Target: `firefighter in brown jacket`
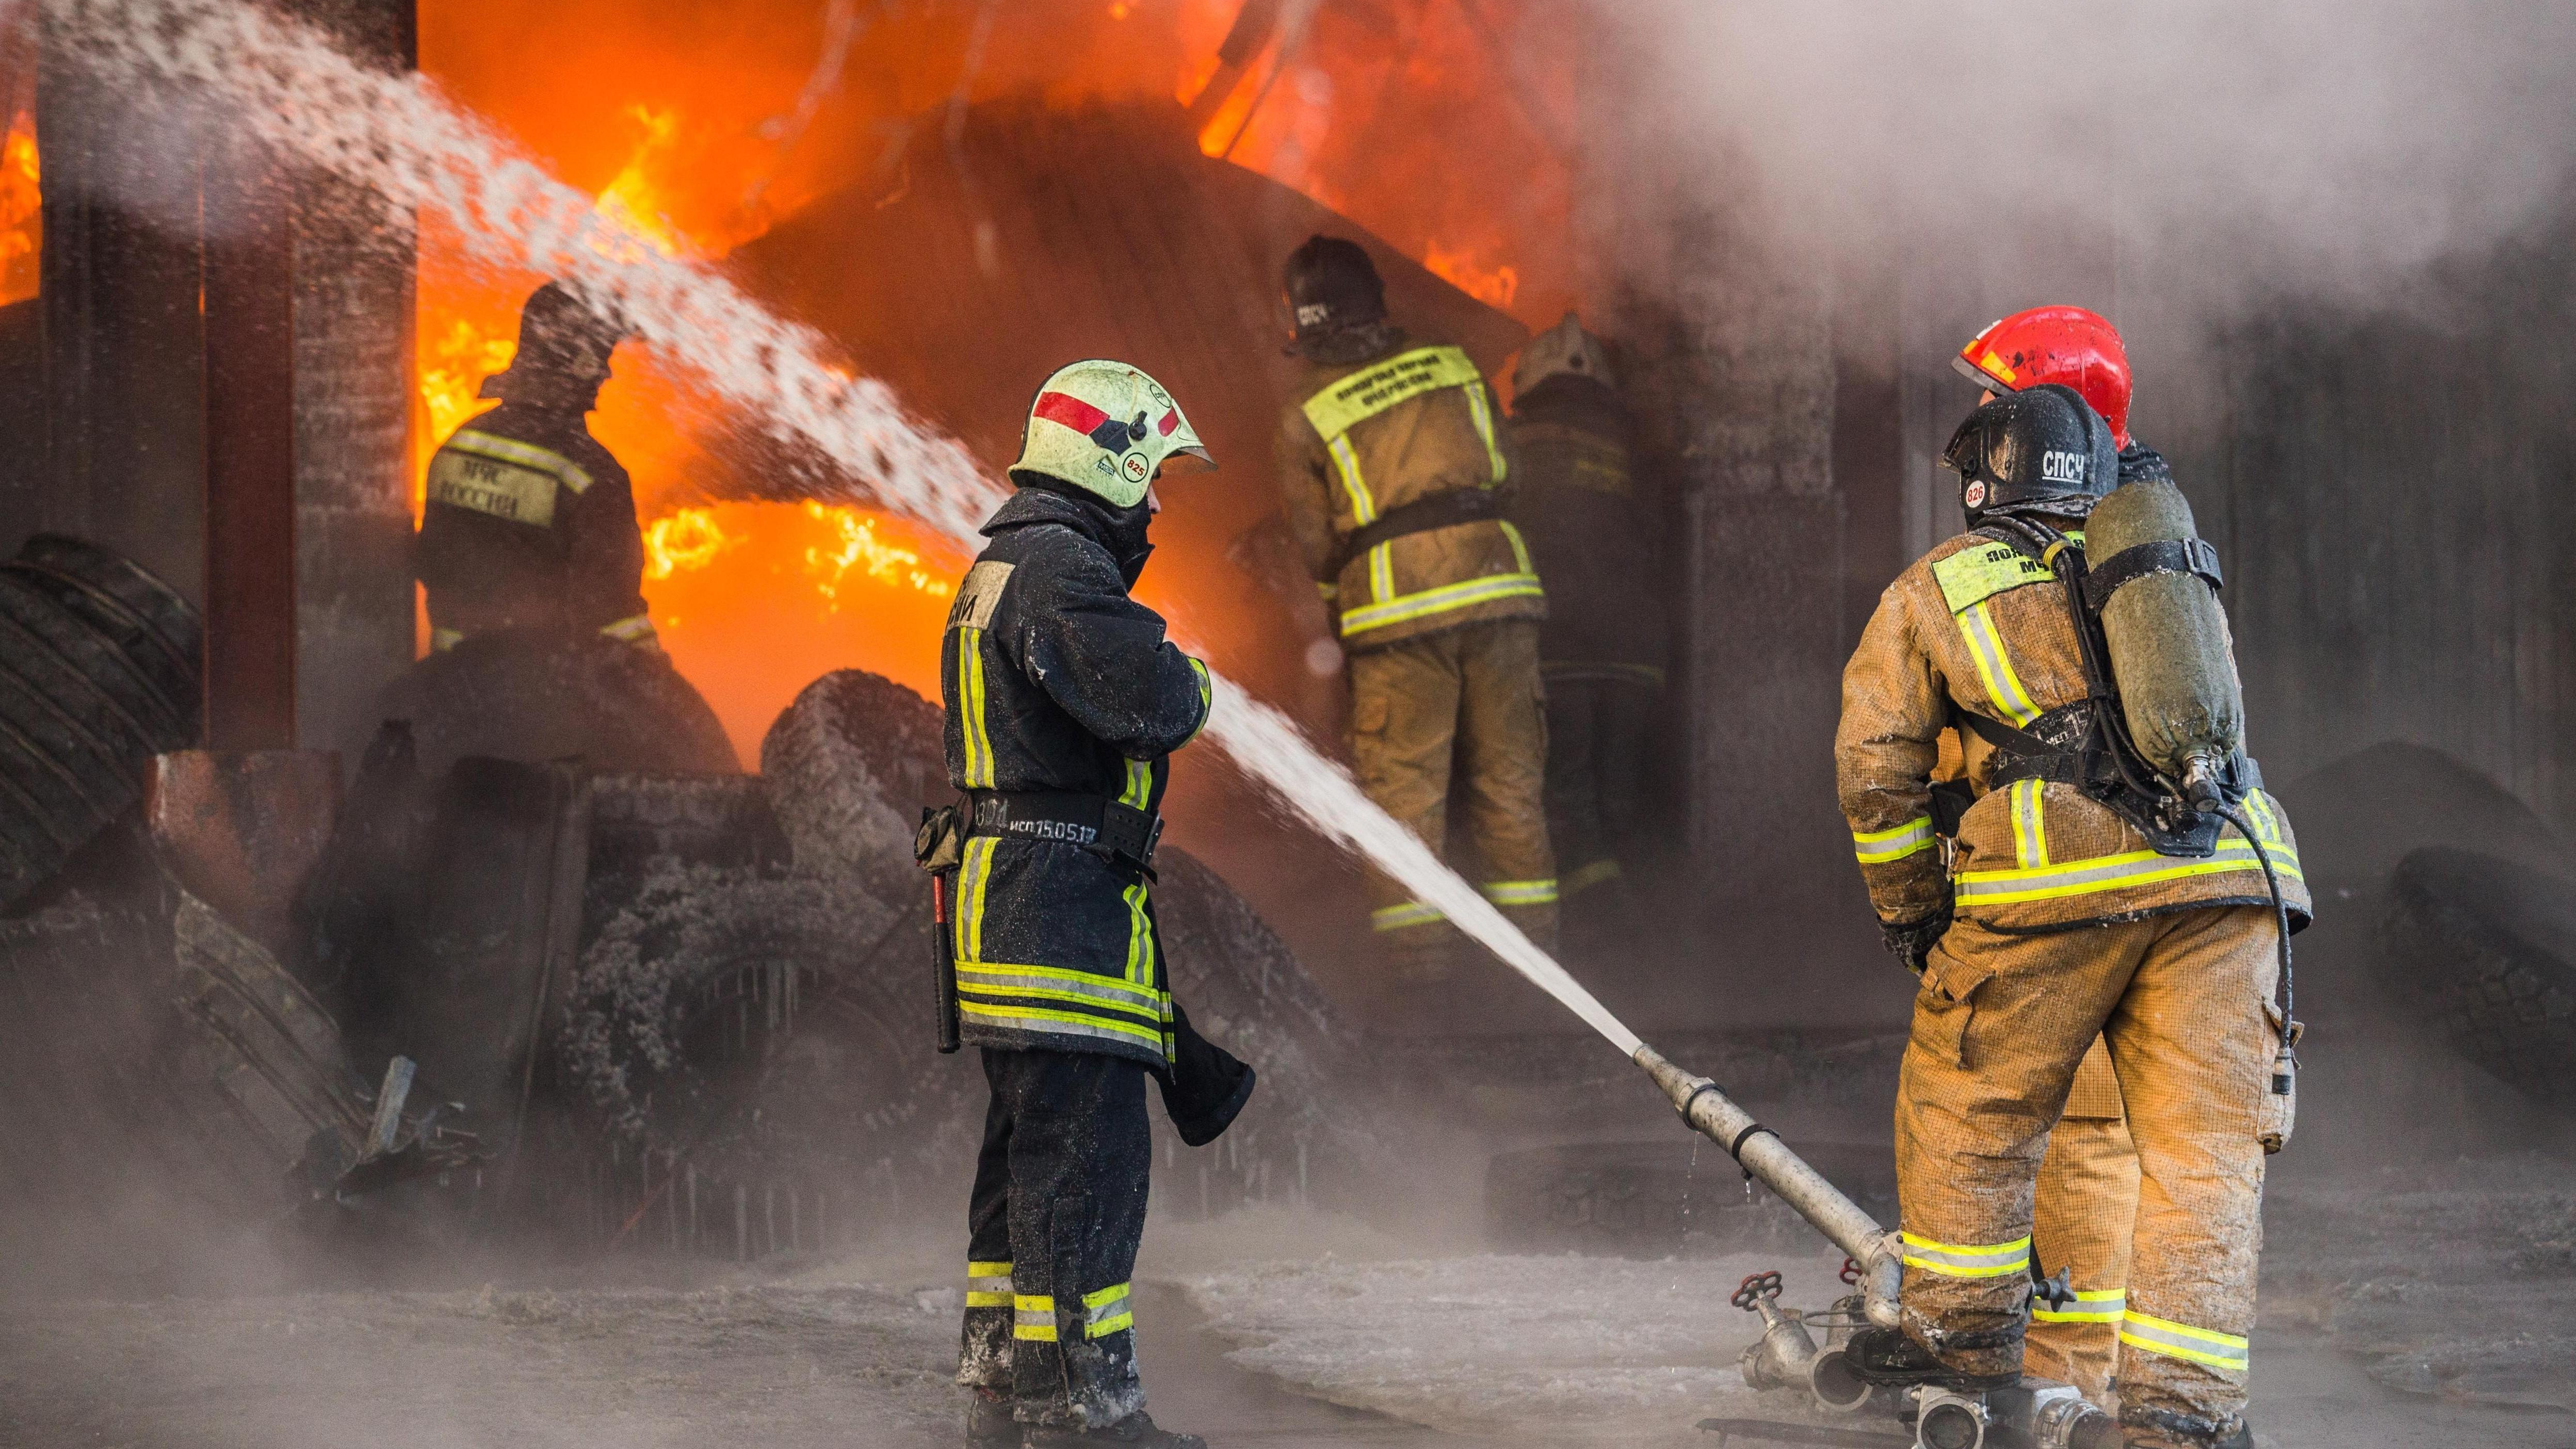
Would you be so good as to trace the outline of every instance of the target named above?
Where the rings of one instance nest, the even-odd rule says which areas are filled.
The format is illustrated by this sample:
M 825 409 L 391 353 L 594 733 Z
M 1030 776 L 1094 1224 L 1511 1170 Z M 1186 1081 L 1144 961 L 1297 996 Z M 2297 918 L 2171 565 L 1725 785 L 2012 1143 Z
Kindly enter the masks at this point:
M 1478 368 L 1460 348 L 1409 337 L 1386 318 L 1382 283 L 1366 252 L 1348 240 L 1314 236 L 1291 256 L 1284 273 L 1304 375 L 1283 417 L 1278 452 L 1288 518 L 1336 623 L 1350 678 L 1350 745 L 1360 783 L 1375 802 L 1440 850 L 1455 784 L 1484 894 L 1544 947 L 1554 943 L 1558 887 L 1543 805 L 1546 729 L 1539 666 L 1539 625 L 1547 606 L 1525 542 L 1503 515 L 1509 463 L 1495 403 Z M 1439 913 L 1384 877 L 1372 877 L 1373 919 L 1401 985 L 1430 986 L 1450 967 L 1456 935 Z
M 2079 1068 L 2040 1169 L 2034 1212 L 2033 1252 L 2049 1272 L 2068 1274 L 2066 1301 L 2034 1304 L 2024 1366 L 2027 1373 L 2072 1384 L 2101 1406 L 2111 1407 L 2140 1174 L 2117 1079 L 2106 1047 L 2098 1038 Z M 2027 309 L 2001 318 L 1969 341 L 1951 364 L 1990 398 L 2050 382 L 2073 388 L 2109 425 L 2119 452 L 2119 481 L 2171 476 L 2161 456 L 2128 435 L 2133 380 L 2122 337 L 2106 318 L 2085 308 L 2057 305 Z M 1942 779 L 1957 780 L 1964 767 L 1953 732 L 1945 734 Z
M 2094 784 L 2092 742 L 2101 738 L 2073 606 L 2055 568 L 2057 551 L 2081 547 L 2082 519 L 2119 476 L 2110 427 L 2070 388 L 2042 385 L 1984 404 L 1951 444 L 1972 531 L 1938 546 L 1887 589 L 1846 672 L 1837 754 L 1839 790 L 1870 896 L 1891 946 L 1922 978 L 1900 1081 L 1896 1128 L 1904 1273 L 1902 1329 L 1862 1329 L 1848 1346 L 1854 1367 L 1874 1381 L 1980 1392 L 2017 1381 L 2035 1278 L 2058 1266 L 2032 1262 L 2033 1181 L 2082 1059 L 2102 1036 L 2125 1100 L 2142 1176 L 2119 1339 L 2121 1418 L 2128 1444 L 2173 1449 L 2250 1445 L 2245 1418 L 2266 1130 L 2276 1128 L 2273 1084 L 2286 1030 L 2272 1006 L 2278 930 L 2263 863 L 2277 870 L 2290 914 L 2309 910 L 2286 817 L 2247 765 L 2236 810 L 2258 842 L 2228 825 L 2198 847 L 2147 835 L 2132 801 Z M 1958 730 L 1967 803 L 1944 847 L 1933 783 L 1944 731 Z

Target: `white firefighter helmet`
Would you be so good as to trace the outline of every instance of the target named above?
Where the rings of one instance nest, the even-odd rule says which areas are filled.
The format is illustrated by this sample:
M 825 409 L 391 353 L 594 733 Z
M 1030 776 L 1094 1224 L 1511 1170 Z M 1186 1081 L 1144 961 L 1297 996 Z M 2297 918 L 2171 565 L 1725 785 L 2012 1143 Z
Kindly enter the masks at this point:
M 1141 502 L 1163 461 L 1175 454 L 1188 454 L 1214 465 L 1213 459 L 1169 393 L 1146 373 L 1121 361 L 1095 359 L 1077 362 L 1059 369 L 1041 385 L 1027 421 L 1022 455 L 1008 470 L 1016 483 L 1024 472 L 1042 475 L 1091 491 L 1122 510 Z
M 1600 339 L 1582 328 L 1575 313 L 1569 311 L 1558 325 L 1533 337 L 1522 349 L 1513 377 L 1514 396 L 1525 396 L 1554 376 L 1588 377 L 1606 387 L 1617 387 L 1609 359 Z

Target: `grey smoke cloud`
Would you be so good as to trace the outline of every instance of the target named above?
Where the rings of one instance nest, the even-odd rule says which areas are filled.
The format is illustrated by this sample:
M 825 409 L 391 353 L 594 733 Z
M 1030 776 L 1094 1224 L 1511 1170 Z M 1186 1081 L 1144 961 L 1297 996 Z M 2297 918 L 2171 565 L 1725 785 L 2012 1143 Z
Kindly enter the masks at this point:
M 1919 232 L 1972 237 L 2081 223 L 2117 228 L 2123 243 L 2193 263 L 2205 302 L 2225 303 L 2273 285 L 2362 294 L 2447 252 L 2494 240 L 2556 202 L 2576 140 L 2576 7 L 2548 0 L 2074 4 L 2003 0 L 1811 0 L 1798 4 L 1710 4 L 1703 0 L 1591 0 L 1594 18 L 1659 80 L 1619 120 L 1682 164 L 1731 144 L 1750 162 L 1784 237 L 1804 246 Z M 1731 188 L 1741 173 L 1721 165 L 1706 172 Z

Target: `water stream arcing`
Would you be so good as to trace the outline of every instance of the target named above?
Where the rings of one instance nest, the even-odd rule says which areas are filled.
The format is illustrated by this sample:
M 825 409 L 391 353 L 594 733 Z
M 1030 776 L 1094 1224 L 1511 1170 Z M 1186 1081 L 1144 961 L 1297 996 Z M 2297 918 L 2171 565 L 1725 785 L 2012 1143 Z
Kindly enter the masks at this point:
M 317 31 L 237 0 L 41 0 L 49 41 L 125 94 L 169 97 L 176 107 L 208 106 L 280 153 L 385 197 L 397 209 L 434 208 L 452 220 L 471 253 L 491 265 L 534 270 L 618 303 L 645 342 L 698 373 L 709 390 L 782 439 L 816 450 L 840 475 L 814 482 L 815 496 L 896 510 L 942 532 L 970 555 L 979 549 L 977 528 L 1005 496 L 961 443 L 905 411 L 888 387 L 833 365 L 831 345 L 811 329 L 776 317 L 718 274 L 644 245 L 424 76 L 370 70 L 346 56 Z M 1283 714 L 1220 678 L 1208 735 L 1291 814 L 1389 875 L 1587 1022 L 1627 1056 L 1640 1040 L 1414 835 L 1381 810 Z

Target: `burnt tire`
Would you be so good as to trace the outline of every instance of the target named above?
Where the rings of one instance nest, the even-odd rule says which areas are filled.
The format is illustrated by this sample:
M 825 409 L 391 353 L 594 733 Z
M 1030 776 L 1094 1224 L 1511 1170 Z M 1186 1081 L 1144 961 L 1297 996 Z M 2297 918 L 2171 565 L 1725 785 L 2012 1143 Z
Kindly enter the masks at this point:
M 534 763 L 578 757 L 595 771 L 734 773 L 740 767 L 715 711 L 660 651 L 597 637 L 562 638 L 529 630 L 476 636 L 418 661 L 387 685 L 367 720 L 408 722 L 422 772 L 434 779 L 460 758 L 485 757 Z
M 2393 877 L 2384 966 L 2391 986 L 2436 1013 L 2453 1048 L 2535 1101 L 2576 1107 L 2576 882 L 2492 855 L 2442 846 L 2415 851 L 2400 862 Z
M 1254 1066 L 1260 1080 L 1242 1116 L 1218 1143 L 1187 1156 L 1166 1139 L 1160 1171 L 1184 1208 L 1214 1213 L 1244 1202 L 1283 1200 L 1365 1201 L 1403 1154 L 1348 1109 L 1350 1085 L 1364 1070 L 1365 1050 L 1294 953 L 1220 876 L 1176 846 L 1162 848 L 1153 898 L 1173 991 L 1200 1033 Z M 796 870 L 869 898 L 926 914 L 928 889 L 911 851 L 922 805 L 954 800 L 942 756 L 942 709 L 897 683 L 861 670 L 842 670 L 817 679 L 783 712 L 765 739 L 761 758 L 779 823 L 792 846 Z M 902 958 L 903 1020 L 927 1039 L 931 976 L 917 935 Z M 979 1073 L 970 1094 L 981 1104 Z
M 122 557 L 76 540 L 40 534 L 0 568 L 0 908 L 16 908 L 141 799 L 152 756 L 194 744 L 198 733 L 199 618 L 193 607 L 154 576 Z
M 832 1164 L 833 1176 L 905 1179 L 968 1160 L 983 1087 L 971 1057 L 940 1057 L 936 1050 L 929 946 L 919 923 L 843 883 L 815 877 L 674 864 L 645 881 L 636 895 L 609 914 L 588 944 L 556 1050 L 562 1069 L 607 1129 L 643 1149 L 680 1152 L 727 1174 L 753 1174 L 784 1163 Z

